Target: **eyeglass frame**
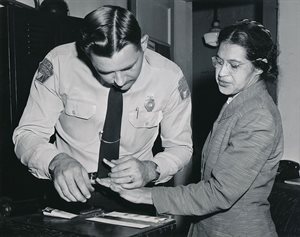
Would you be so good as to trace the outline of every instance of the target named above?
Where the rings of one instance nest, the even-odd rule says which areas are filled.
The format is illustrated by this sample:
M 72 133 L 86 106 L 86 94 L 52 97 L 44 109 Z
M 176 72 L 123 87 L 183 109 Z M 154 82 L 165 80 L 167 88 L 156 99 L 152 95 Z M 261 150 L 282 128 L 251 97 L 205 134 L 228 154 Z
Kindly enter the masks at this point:
M 249 63 L 256 61 L 257 60 L 254 60 L 246 62 L 236 62 L 236 65 L 232 65 L 232 63 L 225 60 L 221 58 L 217 55 L 215 55 L 211 57 L 213 67 L 216 68 L 218 68 L 222 66 L 225 64 L 227 70 L 228 70 L 229 73 L 232 74 L 236 73 L 240 67 L 241 66 L 246 64 Z M 219 62 L 218 60 L 219 58 Z M 221 63 L 220 61 L 221 59 Z M 228 65 L 230 66 L 227 66 Z

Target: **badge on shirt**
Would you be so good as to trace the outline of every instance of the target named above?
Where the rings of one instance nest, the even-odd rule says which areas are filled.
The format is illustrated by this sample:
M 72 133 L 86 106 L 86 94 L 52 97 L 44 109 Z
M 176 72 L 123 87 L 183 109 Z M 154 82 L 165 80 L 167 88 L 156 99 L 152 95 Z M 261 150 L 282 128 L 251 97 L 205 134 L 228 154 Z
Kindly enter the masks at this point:
M 155 101 L 153 97 L 154 96 L 147 96 L 145 100 L 145 101 L 144 105 L 147 111 L 150 112 L 154 109 L 155 105 Z
M 46 58 L 44 58 L 42 62 L 40 62 L 38 69 L 37 75 L 36 78 L 39 82 L 44 83 L 49 77 L 53 75 L 53 66 L 51 62 Z
M 178 88 L 180 95 L 182 99 L 183 100 L 189 97 L 190 96 L 190 92 L 189 87 L 187 83 L 187 82 L 184 77 L 180 79 L 178 83 Z

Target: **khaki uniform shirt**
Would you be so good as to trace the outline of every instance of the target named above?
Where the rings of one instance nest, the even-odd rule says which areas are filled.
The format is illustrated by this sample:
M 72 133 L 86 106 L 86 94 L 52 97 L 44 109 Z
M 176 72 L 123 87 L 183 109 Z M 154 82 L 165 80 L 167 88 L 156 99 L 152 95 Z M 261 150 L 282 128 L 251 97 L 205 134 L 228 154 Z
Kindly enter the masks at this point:
M 94 77 L 89 67 L 78 58 L 74 42 L 66 45 L 59 46 L 49 52 L 45 58 L 40 64 L 33 81 L 28 101 L 18 127 L 14 130 L 13 139 L 15 146 L 15 152 L 23 164 L 27 165 L 31 173 L 39 178 L 50 178 L 48 167 L 51 160 L 58 154 L 62 152 L 67 153 L 82 164 L 88 172 L 97 172 L 100 141 L 105 119 L 107 106 L 107 100 L 109 89 L 100 84 L 98 80 Z M 142 160 L 153 160 L 157 165 L 161 175 L 157 182 L 164 182 L 168 180 L 188 163 L 192 155 L 191 122 L 191 101 L 189 89 L 181 70 L 176 64 L 156 53 L 147 49 L 145 53 L 141 73 L 131 89 L 123 94 L 123 110 L 120 145 L 120 158 L 129 156 Z M 164 151 L 153 157 L 152 148 L 159 131 L 159 124 L 161 128 L 161 137 Z M 54 144 L 49 143 L 49 137 L 56 132 L 56 140 Z

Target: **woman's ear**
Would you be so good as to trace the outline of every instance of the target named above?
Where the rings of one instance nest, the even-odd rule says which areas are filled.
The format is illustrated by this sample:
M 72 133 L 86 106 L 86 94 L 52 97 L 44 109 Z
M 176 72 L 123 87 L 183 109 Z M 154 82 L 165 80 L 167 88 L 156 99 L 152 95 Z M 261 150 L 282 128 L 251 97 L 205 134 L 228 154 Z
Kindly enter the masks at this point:
M 257 58 L 259 59 L 254 60 L 258 62 L 263 62 L 265 64 L 269 63 L 267 62 L 269 61 L 265 58 Z M 258 75 L 262 74 L 263 73 L 263 69 L 256 67 L 256 71 Z
M 255 71 L 257 75 L 261 75 L 263 72 L 263 70 L 259 68 L 255 68 Z
M 145 51 L 147 47 L 148 43 L 149 37 L 148 35 L 144 35 L 141 39 L 141 45 L 142 51 Z

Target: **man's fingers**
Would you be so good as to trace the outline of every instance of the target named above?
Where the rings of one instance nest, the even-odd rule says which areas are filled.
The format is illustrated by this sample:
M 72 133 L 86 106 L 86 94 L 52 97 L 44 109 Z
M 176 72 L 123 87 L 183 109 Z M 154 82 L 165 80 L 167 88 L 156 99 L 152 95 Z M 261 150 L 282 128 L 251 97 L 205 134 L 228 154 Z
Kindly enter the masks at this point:
M 125 176 L 127 177 L 115 178 L 111 177 L 112 181 L 117 184 L 121 184 L 130 183 L 134 182 L 134 180 L 133 176 Z
M 114 164 L 114 163 L 110 161 L 105 158 L 103 158 L 103 162 L 110 167 L 112 168 L 117 164 Z
M 76 190 L 79 190 L 80 192 L 79 198 L 80 197 L 82 200 L 79 201 L 84 201 L 84 202 L 91 197 L 90 191 L 88 186 L 91 186 L 91 188 L 93 188 L 89 180 L 88 179 L 88 174 L 87 176 L 87 180 L 85 180 L 83 176 L 75 176 L 75 180 L 74 181 L 76 186 Z M 82 199 L 82 195 L 84 196 L 85 200 Z
M 115 165 L 115 166 L 111 168 L 111 172 L 119 172 L 127 170 L 132 168 L 133 166 L 133 165 L 131 161 L 126 161 L 126 162 L 118 164 Z
M 130 170 L 128 169 L 125 170 L 112 172 L 111 172 L 108 174 L 110 178 L 123 178 L 127 177 L 131 175 L 130 172 Z
M 132 157 L 128 156 L 114 160 L 111 160 L 111 162 L 117 165 L 118 164 L 120 164 L 131 159 L 134 159 Z
M 54 185 L 60 196 L 65 200 L 69 202 L 71 202 L 69 201 L 75 202 L 77 201 L 75 197 L 71 194 L 66 183 L 64 179 L 60 179 L 58 178 L 54 183 Z
M 61 189 L 57 183 L 54 183 L 54 186 L 56 190 L 61 198 L 68 202 L 71 202 L 71 200 L 66 197 L 63 193 Z
M 82 192 L 81 189 L 83 189 L 84 191 L 88 191 L 85 185 L 83 180 L 81 178 L 81 180 L 77 178 L 77 180 L 76 181 L 73 177 L 72 179 L 68 179 L 67 184 L 67 186 L 70 192 L 76 199 L 76 201 L 85 202 L 86 202 L 86 198 Z M 82 186 L 83 184 L 84 186 L 84 187 Z M 84 189 L 85 186 L 85 190 Z
M 88 188 L 89 192 L 93 192 L 95 190 L 93 186 L 92 185 L 91 180 L 89 178 L 88 173 L 84 170 L 81 171 L 83 178 L 83 179 L 87 188 Z
M 56 189 L 62 198 L 67 201 L 71 201 L 76 202 L 76 201 L 85 202 L 91 196 L 90 192 L 94 191 L 94 190 L 88 177 L 88 173 L 80 163 L 71 157 L 66 154 L 62 153 L 53 159 L 49 165 L 49 169 L 51 170 L 51 173 Z
M 65 172 L 61 172 L 63 173 L 57 178 L 61 180 L 60 185 L 61 188 L 63 193 L 69 198 L 71 198 L 72 201 L 77 202 L 75 201 L 86 202 L 86 198 L 90 198 L 90 193 L 84 180 L 81 169 L 74 169 L 73 171 L 69 170 Z M 76 199 L 74 201 L 73 197 L 74 198 Z

